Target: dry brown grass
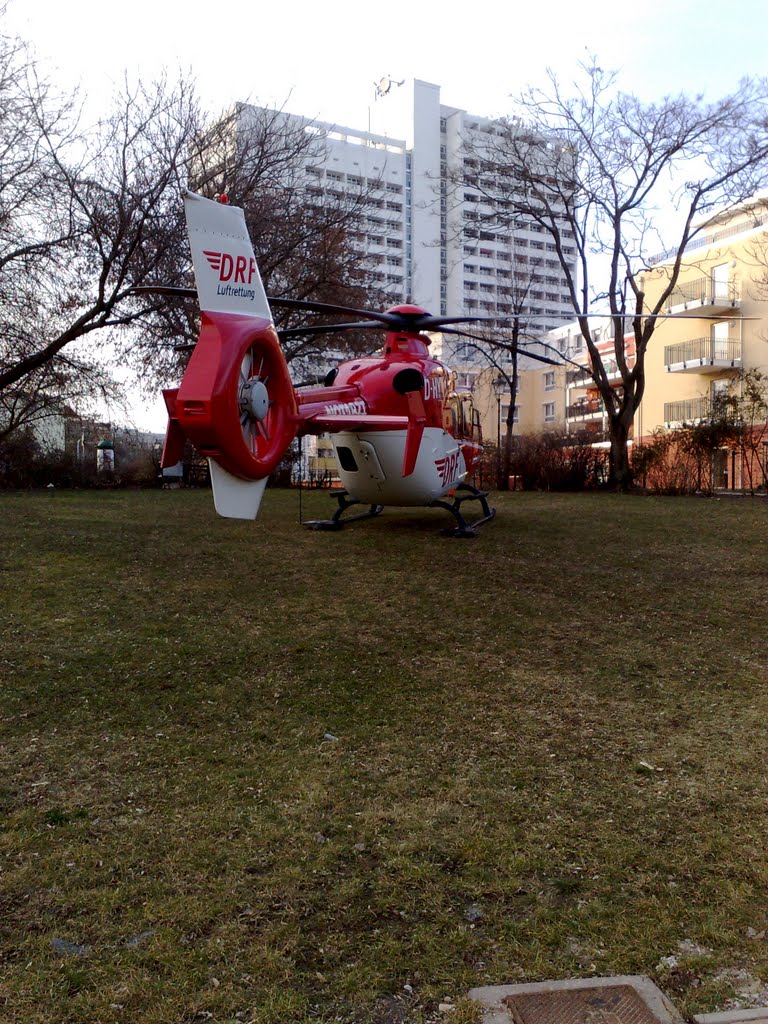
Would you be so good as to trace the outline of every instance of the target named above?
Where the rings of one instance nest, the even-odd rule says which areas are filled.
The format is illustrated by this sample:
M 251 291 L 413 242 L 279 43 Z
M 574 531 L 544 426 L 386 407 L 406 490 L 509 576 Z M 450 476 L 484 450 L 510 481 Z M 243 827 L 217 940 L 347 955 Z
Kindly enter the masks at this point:
M 217 520 L 203 493 L 0 495 L 0 964 L 0 1020 L 20 1024 L 348 1021 L 390 1023 L 430 1020 L 445 997 L 457 1000 L 473 985 L 599 974 L 651 973 L 685 1011 L 715 1008 L 734 993 L 722 970 L 740 969 L 767 980 L 766 626 L 765 502 L 532 495 L 501 496 L 499 517 L 473 542 L 445 541 L 440 512 L 392 512 L 335 536 L 300 529 L 295 494 L 274 492 L 255 525 Z M 660 964 L 686 938 L 711 951 Z M 326 512 L 327 496 L 310 495 L 308 515 Z M 472 1018 L 466 1006 L 452 1020 Z

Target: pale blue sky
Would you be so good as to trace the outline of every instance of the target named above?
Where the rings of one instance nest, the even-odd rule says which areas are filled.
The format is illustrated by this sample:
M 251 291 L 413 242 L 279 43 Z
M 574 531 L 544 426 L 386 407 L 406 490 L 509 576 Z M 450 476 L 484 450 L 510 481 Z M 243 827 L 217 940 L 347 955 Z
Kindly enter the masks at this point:
M 215 108 L 246 98 L 266 104 L 285 101 L 289 110 L 356 127 L 365 127 L 375 81 L 384 76 L 421 78 L 442 85 L 442 101 L 483 116 L 505 113 L 508 94 L 542 79 L 545 67 L 552 66 L 566 79 L 579 61 L 592 51 L 605 68 L 622 68 L 622 85 L 648 99 L 681 90 L 705 93 L 713 99 L 733 89 L 742 75 L 760 75 L 768 71 L 765 58 L 768 23 L 765 0 L 732 0 L 727 4 L 695 0 L 651 0 L 638 4 L 601 0 L 552 0 L 536 3 L 495 0 L 463 5 L 414 0 L 334 0 L 333 4 L 306 0 L 231 2 L 196 11 L 190 0 L 134 0 L 129 4 L 106 4 L 101 0 L 10 0 L 6 22 L 34 44 L 41 59 L 59 67 L 63 79 L 81 80 L 91 98 L 106 94 L 126 71 L 150 76 L 162 67 L 193 69 L 205 99 Z
M 306 0 L 228 2 L 198 14 L 189 0 L 134 0 L 129 4 L 106 4 L 100 0 L 9 0 L 4 26 L 32 43 L 41 62 L 64 87 L 79 83 L 87 102 L 98 109 L 126 74 L 150 79 L 164 68 L 193 72 L 206 105 L 214 112 L 237 100 L 283 105 L 290 111 L 356 128 L 366 128 L 376 81 L 387 74 L 394 79 L 416 77 L 441 85 L 441 101 L 479 115 L 496 116 L 509 110 L 508 96 L 528 84 L 542 83 L 548 65 L 565 81 L 574 73 L 577 63 L 594 53 L 603 67 L 619 70 L 622 88 L 649 100 L 682 90 L 716 99 L 735 88 L 740 78 L 768 72 L 765 56 L 768 24 L 765 0 L 732 0 L 727 5 L 698 0 L 648 0 L 640 5 L 603 0 L 555 0 L 522 4 L 517 0 L 493 0 L 456 6 L 432 0 L 334 0 L 333 4 Z M 164 411 L 160 401 L 150 406 L 135 405 L 137 425 L 163 429 Z

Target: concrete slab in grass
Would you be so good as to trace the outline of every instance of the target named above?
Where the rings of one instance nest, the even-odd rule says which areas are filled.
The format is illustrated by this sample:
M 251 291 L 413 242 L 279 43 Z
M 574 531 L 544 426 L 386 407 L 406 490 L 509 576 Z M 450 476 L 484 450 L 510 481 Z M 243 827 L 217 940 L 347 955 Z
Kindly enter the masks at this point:
M 487 986 L 471 990 L 469 996 L 483 1007 L 483 1024 L 683 1024 L 683 1019 L 662 992 L 646 976 L 618 976 L 606 978 L 575 979 L 519 985 Z
M 695 1015 L 692 1019 L 699 1024 L 768 1024 L 768 1007 L 734 1010 Z

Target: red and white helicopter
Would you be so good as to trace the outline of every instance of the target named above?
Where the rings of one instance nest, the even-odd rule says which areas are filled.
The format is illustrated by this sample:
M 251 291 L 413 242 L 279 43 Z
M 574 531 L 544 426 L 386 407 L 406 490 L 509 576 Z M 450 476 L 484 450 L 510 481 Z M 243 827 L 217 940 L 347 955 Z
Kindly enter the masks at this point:
M 436 317 L 413 305 L 401 305 L 381 313 L 289 299 L 266 299 L 242 209 L 188 192 L 184 203 L 203 325 L 179 387 L 163 392 L 170 419 L 161 464 L 163 468 L 179 462 L 187 439 L 208 458 L 216 511 L 224 517 L 255 519 L 269 476 L 296 436 L 330 434 L 343 490 L 336 492 L 338 506 L 330 520 L 308 523 L 316 528 L 337 529 L 351 520 L 378 515 L 386 505 L 442 507 L 452 514 L 456 526 L 446 534 L 469 537 L 495 514 L 484 493 L 469 483 L 482 451 L 479 419 L 469 392 L 456 390 L 456 377 L 448 367 L 430 356 L 428 331 L 465 334 L 449 325 L 488 318 Z M 382 353 L 373 357 L 351 359 L 330 372 L 323 386 L 293 386 L 279 338 L 363 328 L 386 331 Z M 347 314 L 362 320 L 275 331 L 269 304 L 321 314 Z M 479 501 L 482 514 L 469 524 L 460 511 L 466 501 Z M 354 505 L 368 505 L 368 510 L 342 518 L 343 512 Z M 195 295 L 190 289 L 145 289 Z M 555 360 L 533 355 L 538 360 L 558 365 Z

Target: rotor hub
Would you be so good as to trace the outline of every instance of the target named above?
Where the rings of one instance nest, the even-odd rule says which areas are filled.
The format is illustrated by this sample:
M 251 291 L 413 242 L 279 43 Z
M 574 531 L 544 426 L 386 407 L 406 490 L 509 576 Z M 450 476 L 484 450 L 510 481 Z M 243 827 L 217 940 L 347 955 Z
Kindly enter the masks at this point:
M 248 413 L 250 417 L 260 422 L 264 421 L 268 413 L 270 402 L 267 388 L 263 381 L 257 378 L 252 378 L 242 385 L 239 402 L 241 410 Z

